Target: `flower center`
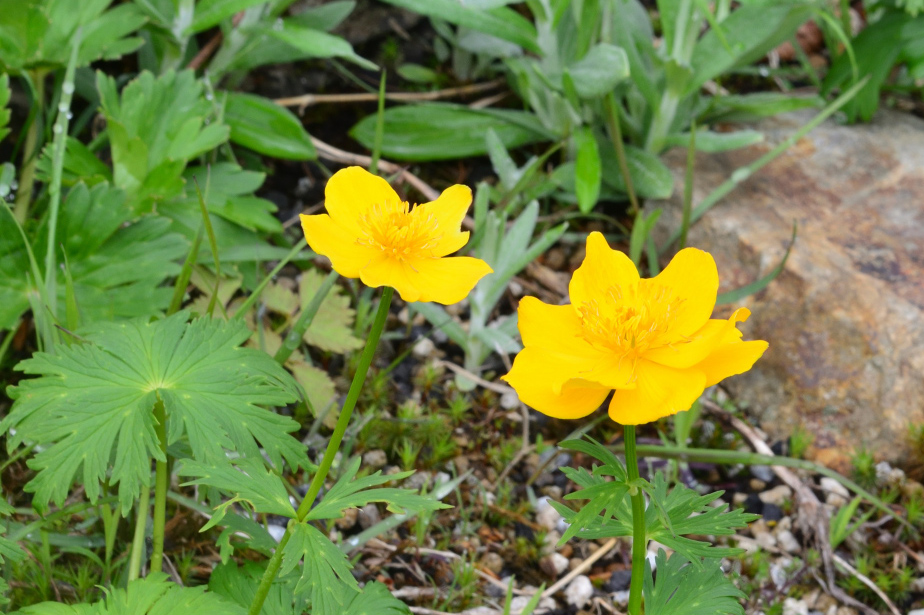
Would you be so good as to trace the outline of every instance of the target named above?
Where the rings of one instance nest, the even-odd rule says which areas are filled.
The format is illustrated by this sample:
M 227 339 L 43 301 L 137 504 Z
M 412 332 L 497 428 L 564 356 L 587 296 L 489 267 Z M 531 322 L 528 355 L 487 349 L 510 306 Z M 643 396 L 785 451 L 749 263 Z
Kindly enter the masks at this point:
M 608 288 L 603 297 L 582 303 L 578 308 L 582 324 L 582 337 L 592 345 L 600 349 L 616 352 L 619 356 L 636 358 L 650 349 L 666 345 L 671 341 L 665 337 L 684 299 L 673 297 L 672 289 L 654 284 L 646 284 L 642 282 L 637 291 L 615 286 Z
M 362 236 L 356 240 L 358 244 L 378 249 L 390 257 L 402 261 L 415 258 L 431 258 L 436 256 L 432 253 L 442 235 L 438 233 L 438 220 L 431 214 L 425 214 L 418 208 L 413 208 L 406 202 L 386 202 L 374 205 L 361 216 L 359 220 Z

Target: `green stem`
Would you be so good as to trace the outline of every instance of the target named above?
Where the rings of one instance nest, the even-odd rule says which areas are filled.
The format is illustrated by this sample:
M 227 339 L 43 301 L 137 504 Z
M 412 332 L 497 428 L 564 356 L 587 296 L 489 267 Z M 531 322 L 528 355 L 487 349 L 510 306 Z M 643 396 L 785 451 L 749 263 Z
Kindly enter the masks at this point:
M 135 511 L 137 515 L 128 572 L 128 581 L 130 582 L 139 578 L 147 524 L 150 495 L 149 489 L 143 489 Z
M 314 475 L 308 491 L 297 510 L 297 522 L 302 523 L 310 511 L 323 485 L 350 422 L 351 416 L 359 397 L 386 321 L 394 290 L 390 287 L 385 287 L 368 339 L 334 430 L 317 471 Z M 248 613 L 250 615 L 259 615 L 274 580 L 282 563 L 284 549 L 291 535 L 291 521 L 271 559 L 257 589 Z
M 32 198 L 35 169 L 37 161 L 37 149 L 45 92 L 44 81 L 48 71 L 42 69 L 37 69 L 30 72 L 29 77 L 34 83 L 35 106 L 36 112 L 29 126 L 23 150 L 23 165 L 19 182 L 19 190 L 16 197 L 14 215 L 21 224 L 26 221 Z
M 153 546 L 151 558 L 150 572 L 158 572 L 162 571 L 165 532 L 165 518 L 166 498 L 168 487 L 166 419 L 165 409 L 162 401 L 158 400 L 154 407 L 155 429 L 163 456 L 163 460 L 156 460 L 155 488 L 155 496 L 152 534 Z
M 631 214 L 637 215 L 640 209 L 626 157 L 620 123 L 618 104 L 612 92 L 606 95 L 606 124 L 610 133 L 610 138 L 614 146 L 617 155 L 620 171 L 625 183 L 631 206 Z
M 628 607 L 628 615 L 641 615 L 642 592 L 647 548 L 644 493 L 636 484 L 630 488 L 632 507 L 633 534 L 632 549 L 632 558 L 630 584 L 630 593 Z M 639 479 L 638 463 L 636 451 L 636 431 L 634 425 L 624 425 L 625 452 L 627 472 L 630 485 Z

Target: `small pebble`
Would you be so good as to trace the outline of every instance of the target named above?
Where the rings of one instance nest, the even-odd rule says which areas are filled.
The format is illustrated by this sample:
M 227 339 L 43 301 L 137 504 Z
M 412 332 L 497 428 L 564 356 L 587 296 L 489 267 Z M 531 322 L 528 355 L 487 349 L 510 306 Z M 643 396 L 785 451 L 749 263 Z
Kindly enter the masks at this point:
M 541 509 L 536 516 L 536 522 L 543 527 L 549 530 L 557 530 L 560 522 L 563 521 L 562 516 L 555 509 L 550 506 L 548 506 Z
M 532 597 L 530 596 L 517 596 L 512 599 L 510 605 L 510 613 L 515 614 L 520 613 L 525 609 Z M 540 599 L 534 612 L 545 612 L 555 610 L 557 606 L 554 600 L 550 597 L 545 597 Z
M 782 509 L 777 505 L 768 503 L 761 506 L 761 515 L 764 521 L 768 523 L 775 522 L 780 522 L 785 518 Z
M 273 538 L 276 542 L 280 541 L 286 530 L 286 528 L 282 526 L 271 524 L 267 525 L 267 531 Z
M 511 410 L 518 407 L 520 402 L 518 395 L 514 391 L 509 391 L 501 395 L 500 404 L 503 409 L 507 410 Z
M 825 502 L 828 504 L 837 508 L 846 505 L 851 493 L 838 481 L 829 477 L 823 477 L 820 481 L 820 489 L 825 492 Z
M 431 474 L 425 471 L 418 471 L 403 481 L 402 486 L 404 488 L 418 491 L 422 488 L 430 484 L 431 478 Z
M 429 337 L 420 337 L 415 343 L 412 350 L 413 355 L 419 358 L 427 358 L 431 356 L 435 349 L 435 344 Z
M 621 590 L 623 591 L 614 592 L 612 596 L 614 602 L 618 605 L 623 607 L 628 604 L 630 592 L 627 590 Z
M 924 577 L 920 577 L 911 582 L 910 587 L 913 592 L 920 593 L 924 593 Z
M 754 491 L 760 492 L 766 489 L 767 483 L 760 479 L 754 478 L 749 481 L 749 487 Z
M 770 577 L 777 589 L 781 589 L 786 584 L 787 578 L 787 574 L 784 568 L 778 564 L 774 563 L 771 563 L 769 573 L 770 571 Z
M 759 494 L 760 500 L 766 504 L 773 504 L 779 506 L 792 497 L 792 491 L 790 487 L 786 485 L 779 485 L 775 487 Z
M 579 609 L 584 607 L 590 600 L 593 595 L 594 589 L 591 580 L 585 575 L 578 575 L 568 586 L 565 593 L 567 603 L 572 606 Z
M 497 552 L 489 551 L 483 555 L 479 562 L 482 567 L 496 575 L 500 574 L 504 566 L 504 560 Z
M 541 558 L 539 564 L 544 573 L 553 578 L 557 578 L 569 569 L 569 562 L 568 558 L 559 553 L 552 553 Z
M 801 550 L 801 545 L 795 537 L 792 532 L 788 530 L 785 530 L 778 533 L 776 537 L 777 540 L 781 549 L 788 553 L 793 554 L 799 553 Z
M 772 482 L 774 475 L 772 470 L 768 466 L 756 465 L 750 467 L 750 472 L 755 478 L 767 483 Z
M 550 485 L 542 488 L 541 493 L 551 499 L 555 500 L 559 500 L 562 498 L 563 492 L 562 488 L 556 485 Z
M 808 615 L 808 607 L 804 601 L 791 598 L 786 598 L 783 605 L 783 615 Z
M 374 471 L 384 467 L 387 463 L 387 456 L 384 450 L 380 449 L 375 449 L 366 452 L 363 456 L 363 464 Z
M 626 569 L 624 570 L 617 570 L 613 571 L 605 586 L 606 591 L 611 592 L 617 592 L 629 589 L 631 577 L 631 570 Z
M 876 482 L 879 487 L 892 487 L 899 486 L 905 481 L 905 475 L 904 471 L 898 468 L 894 468 L 887 462 L 883 461 L 875 465 L 876 477 Z

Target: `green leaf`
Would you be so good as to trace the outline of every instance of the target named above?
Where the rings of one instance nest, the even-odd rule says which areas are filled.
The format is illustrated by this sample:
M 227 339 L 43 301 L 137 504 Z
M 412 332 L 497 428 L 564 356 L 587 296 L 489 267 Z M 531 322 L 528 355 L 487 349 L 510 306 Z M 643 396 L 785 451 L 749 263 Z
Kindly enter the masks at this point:
M 356 54 L 349 42 L 344 39 L 313 28 L 300 26 L 290 21 L 284 21 L 283 29 L 268 28 L 264 31 L 267 35 L 280 41 L 299 51 L 300 59 L 317 58 L 329 58 L 336 57 L 346 59 L 367 70 L 378 71 L 378 66 Z
M 600 43 L 591 48 L 583 58 L 569 67 L 568 71 L 578 95 L 585 99 L 600 97 L 612 91 L 615 86 L 629 77 L 630 72 L 628 58 L 624 50 L 616 46 L 604 43 Z
M 508 150 L 523 145 L 552 139 L 552 135 L 544 129 L 532 113 L 503 109 L 487 110 L 474 110 L 464 106 L 445 103 L 431 103 L 427 104 L 392 107 L 384 112 L 385 137 L 381 154 L 397 159 L 418 161 L 454 159 L 487 154 L 485 136 L 488 130 L 493 130 Z M 351 129 L 350 135 L 370 150 L 374 143 L 376 114 L 363 119 Z
M 131 581 L 126 589 L 110 589 L 103 600 L 93 604 L 64 605 L 60 603 L 46 602 L 25 607 L 14 613 L 22 615 L 243 615 L 247 612 L 245 608 L 228 600 L 216 593 L 206 592 L 204 587 L 192 588 L 181 587 L 168 581 L 166 573 L 152 572 L 145 578 Z
M 233 142 L 265 155 L 278 158 L 297 160 L 316 159 L 317 155 L 314 147 L 300 120 L 290 111 L 261 96 L 238 93 L 227 93 L 224 118 L 231 129 L 230 137 Z
M 686 87 L 685 93 L 695 92 L 706 82 L 735 68 L 756 62 L 781 43 L 790 39 L 798 27 L 809 18 L 816 9 L 813 3 L 803 0 L 776 0 L 772 2 L 744 3 L 721 22 L 721 34 L 712 28 L 696 43 L 691 60 L 693 75 Z
M 221 22 L 239 12 L 268 2 L 268 0 L 199 0 L 195 6 L 195 13 L 189 34 L 197 33 L 217 25 Z
M 279 233 L 283 230 L 281 224 L 274 214 L 278 208 L 269 200 L 253 196 L 252 193 L 259 190 L 267 174 L 253 171 L 246 171 L 236 164 L 228 162 L 220 162 L 206 167 L 189 167 L 184 174 L 187 188 L 185 197 L 176 199 L 172 202 L 194 209 L 198 207 L 198 196 L 195 191 L 196 182 L 200 186 L 208 211 L 249 230 L 273 233 Z
M 271 470 L 266 469 L 263 463 L 254 459 L 238 458 L 229 463 L 214 464 L 191 460 L 184 460 L 177 471 L 178 476 L 195 477 L 182 485 L 205 485 L 234 496 L 249 503 L 255 512 L 273 514 L 296 519 L 295 510 L 290 502 L 288 494 L 280 476 Z M 213 524 L 219 522 L 213 517 Z
M 699 121 L 701 123 L 729 122 L 734 123 L 744 123 L 805 108 L 819 108 L 824 106 L 824 100 L 816 96 L 796 96 L 775 92 L 758 92 L 753 94 L 717 96 L 710 99 L 709 108 Z
M 393 596 L 386 586 L 381 583 L 373 581 L 365 585 L 349 604 L 346 610 L 346 615 L 409 615 L 411 612 L 405 603 Z
M 764 138 L 763 134 L 757 131 L 744 129 L 731 132 L 719 133 L 702 129 L 696 131 L 695 149 L 702 152 L 715 153 L 738 149 L 762 142 Z M 673 147 L 678 146 L 688 148 L 690 141 L 690 132 L 685 133 L 676 133 L 668 135 L 665 141 L 665 147 Z
M 292 530 L 290 539 L 284 550 L 280 574 L 285 575 L 293 571 L 304 557 L 304 563 L 300 577 L 293 591 L 295 595 L 305 594 L 310 598 L 313 613 L 324 614 L 333 614 L 342 612 L 360 590 L 359 586 L 351 573 L 351 569 L 347 556 L 316 528 L 306 523 L 295 523 L 289 526 Z
M 344 509 L 361 507 L 371 502 L 385 502 L 388 510 L 397 514 L 437 510 L 449 507 L 428 496 L 422 496 L 410 489 L 390 488 L 372 488 L 387 483 L 409 477 L 414 472 L 405 472 L 383 476 L 380 471 L 364 478 L 354 479 L 360 467 L 360 458 L 356 458 L 345 468 L 341 477 L 320 502 L 308 513 L 306 520 L 336 519 L 341 517 Z
M 215 567 L 210 576 L 208 586 L 210 591 L 223 596 L 246 609 L 251 605 L 265 567 L 250 561 L 239 567 L 233 562 L 228 562 Z M 308 600 L 304 597 L 295 597 L 294 592 L 295 579 L 291 576 L 276 580 L 272 585 L 261 610 L 261 615 L 292 615 L 302 613 L 306 610 Z
M 575 166 L 575 192 L 581 212 L 586 214 L 593 210 L 598 200 L 602 180 L 600 156 L 596 140 L 593 135 L 591 128 L 585 127 L 575 135 L 577 146 L 577 154 Z
M 516 44 L 531 52 L 537 53 L 541 52 L 537 39 L 536 29 L 528 20 L 515 11 L 506 7 L 501 7 L 485 10 L 451 0 L 385 0 L 386 2 L 432 18 L 436 18 L 479 31 Z
M 111 150 L 114 184 L 125 190 L 136 212 L 150 211 L 155 203 L 181 195 L 184 184 L 182 174 L 187 162 L 217 147 L 228 139 L 230 129 L 213 118 L 213 105 L 203 97 L 203 85 L 197 80 L 193 71 L 169 72 L 156 78 L 146 70 L 125 87 L 120 96 L 117 92 L 115 80 L 99 71 L 97 78 L 102 110 L 106 118 Z
M 170 232 L 170 221 L 158 218 L 146 218 L 133 222 L 135 216 L 127 204 L 123 192 L 104 182 L 91 188 L 79 183 L 69 192 L 61 208 L 58 231 L 61 247 L 68 260 L 77 302 L 84 319 L 90 321 L 126 318 L 152 314 L 168 306 L 171 290 L 161 285 L 165 279 L 180 272 L 176 262 L 189 248 L 183 236 Z M 0 228 L 0 330 L 12 327 L 29 307 L 29 295 L 37 292 L 33 280 L 27 279 L 29 261 L 20 236 L 13 224 L 1 223 Z M 46 253 L 47 230 L 42 226 L 37 229 L 32 249 L 34 253 Z M 59 304 L 64 305 L 64 273 L 59 271 Z
M 356 6 L 356 0 L 332 0 L 318 6 L 309 7 L 289 19 L 290 22 L 303 27 L 324 31 L 331 31 L 346 19 Z
M 690 564 L 676 554 L 669 558 L 663 549 L 659 549 L 656 556 L 657 582 L 654 580 L 650 563 L 646 561 L 643 591 L 646 615 L 673 615 L 681 613 L 685 615 L 744 615 L 744 610 L 739 601 L 747 597 L 726 576 L 722 570 L 720 560 L 709 561 L 698 567 Z
M 44 506 L 51 500 L 61 505 L 73 480 L 81 480 L 92 503 L 99 497 L 101 480 L 117 486 L 123 514 L 129 510 L 142 489 L 151 486 L 150 460 L 163 458 L 154 433 L 153 405 L 160 400 L 166 409 L 168 445 L 186 437 L 195 460 L 225 464 L 227 450 L 252 458 L 261 459 L 260 443 L 273 466 L 280 467 L 283 458 L 293 467 L 305 464 L 304 446 L 287 434 L 299 428 L 296 422 L 257 405 L 281 405 L 296 400 L 295 388 L 289 375 L 264 352 L 238 347 L 251 335 L 244 324 L 201 318 L 188 323 L 188 313 L 182 312 L 162 320 L 139 319 L 121 323 L 100 323 L 81 334 L 88 344 L 58 347 L 56 356 L 40 352 L 19 364 L 15 369 L 41 377 L 22 381 L 8 392 L 16 401 L 9 415 L 0 424 L 0 431 L 8 431 L 10 449 L 26 441 L 41 445 L 43 450 L 29 462 L 38 473 L 25 489 L 36 494 L 35 505 Z
M 644 198 L 661 199 L 669 198 L 673 191 L 673 176 L 670 171 L 657 156 L 628 144 L 624 146 L 627 166 L 637 195 Z M 603 182 L 608 186 L 626 195 L 627 190 L 614 148 L 611 143 L 604 141 L 599 144 Z
M 143 13 L 132 3 L 121 4 L 110 10 L 106 10 L 113 0 L 85 0 L 76 4 L 70 0 L 0 0 L 0 68 L 13 73 L 39 68 L 60 68 L 66 65 L 70 57 L 72 41 L 78 28 L 83 27 L 82 42 L 77 61 L 78 68 L 98 59 L 114 59 L 138 49 L 143 43 L 142 37 L 127 37 L 146 22 Z

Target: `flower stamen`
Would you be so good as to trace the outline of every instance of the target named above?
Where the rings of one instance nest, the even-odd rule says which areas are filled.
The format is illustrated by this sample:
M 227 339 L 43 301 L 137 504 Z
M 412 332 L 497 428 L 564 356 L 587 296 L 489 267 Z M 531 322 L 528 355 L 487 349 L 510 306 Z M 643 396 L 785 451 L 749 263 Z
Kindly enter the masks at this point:
M 420 208 L 411 206 L 408 202 L 396 202 L 374 203 L 358 220 L 362 235 L 355 240 L 357 244 L 380 250 L 389 257 L 399 261 L 405 261 L 420 258 L 438 258 L 433 252 L 442 237 L 437 220 L 432 213 L 425 214 Z

